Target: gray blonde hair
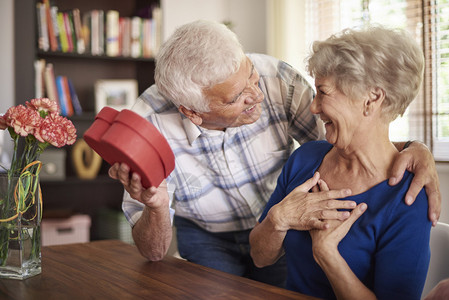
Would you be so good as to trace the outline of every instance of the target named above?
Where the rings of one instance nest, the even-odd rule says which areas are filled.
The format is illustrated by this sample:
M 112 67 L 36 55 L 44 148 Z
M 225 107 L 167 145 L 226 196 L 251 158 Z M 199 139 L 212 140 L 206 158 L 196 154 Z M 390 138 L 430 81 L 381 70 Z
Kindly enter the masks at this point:
M 245 54 L 237 36 L 223 24 L 200 20 L 178 27 L 174 33 L 162 46 L 156 58 L 155 81 L 160 93 L 173 102 L 177 107 L 181 105 L 197 112 L 209 112 L 209 102 L 203 94 L 203 90 L 223 82 L 233 74 L 238 71 Z
M 347 96 L 353 99 L 357 99 L 365 96 L 369 88 L 381 88 L 385 93 L 385 99 L 382 105 L 382 112 L 389 122 L 403 114 L 408 106 L 418 93 L 422 82 L 424 66 L 424 58 L 422 50 L 410 35 L 403 30 L 386 28 L 381 26 L 373 26 L 361 30 L 349 29 L 343 30 L 340 34 L 334 35 L 324 41 L 313 42 L 312 53 L 308 58 L 308 71 L 312 77 L 333 77 L 337 88 Z

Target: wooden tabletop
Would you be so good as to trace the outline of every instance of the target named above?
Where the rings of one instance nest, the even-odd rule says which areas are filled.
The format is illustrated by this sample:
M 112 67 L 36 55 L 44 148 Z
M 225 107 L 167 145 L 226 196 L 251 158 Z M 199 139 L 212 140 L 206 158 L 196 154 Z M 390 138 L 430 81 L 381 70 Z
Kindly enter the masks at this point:
M 244 278 L 225 273 L 198 265 L 173 257 L 167 257 L 159 262 L 150 262 L 141 256 L 135 246 L 114 240 L 105 240 L 81 244 L 74 244 L 43 247 L 42 252 L 42 274 L 24 280 L 0 279 L 0 299 L 59 299 L 158 299 L 260 299 L 316 299 L 311 297 Z

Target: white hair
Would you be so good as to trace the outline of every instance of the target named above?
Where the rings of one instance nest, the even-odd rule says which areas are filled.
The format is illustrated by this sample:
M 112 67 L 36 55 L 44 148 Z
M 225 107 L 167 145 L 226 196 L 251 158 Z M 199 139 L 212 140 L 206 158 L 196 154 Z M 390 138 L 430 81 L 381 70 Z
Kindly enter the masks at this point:
M 209 102 L 203 94 L 203 90 L 223 82 L 232 75 L 238 71 L 245 54 L 237 36 L 229 29 L 225 25 L 215 22 L 199 20 L 179 27 L 174 33 L 161 47 L 156 58 L 155 82 L 160 93 L 171 101 L 178 107 L 182 105 L 187 108 L 199 112 L 209 112 Z

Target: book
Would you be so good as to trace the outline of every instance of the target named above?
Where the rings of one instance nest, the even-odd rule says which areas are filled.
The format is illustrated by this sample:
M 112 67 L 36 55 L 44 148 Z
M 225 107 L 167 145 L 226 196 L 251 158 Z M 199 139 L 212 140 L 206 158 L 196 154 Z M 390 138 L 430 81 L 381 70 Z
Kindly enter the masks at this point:
M 91 12 L 87 12 L 82 15 L 82 28 L 81 33 L 83 37 L 85 50 L 86 51 L 90 53 L 91 53 L 91 47 L 92 49 L 91 42 L 91 34 L 92 36 L 91 29 Z
M 58 12 L 57 15 L 57 21 L 59 32 L 60 41 L 61 45 L 61 51 L 64 52 L 68 52 L 69 50 L 69 42 L 67 38 L 67 35 L 65 26 L 64 17 L 62 12 Z
M 135 58 L 143 56 L 142 55 L 142 41 L 141 37 L 142 31 L 142 19 L 139 17 L 132 17 L 131 20 L 131 57 Z
M 119 12 L 115 10 L 110 10 L 106 12 L 106 54 L 109 56 L 118 56 L 120 52 L 119 51 Z
M 100 48 L 99 50 L 100 44 L 99 38 L 100 33 L 100 29 L 99 11 L 97 10 L 92 10 L 90 13 L 90 32 L 91 54 L 94 55 L 100 55 L 101 53 Z
M 62 76 L 57 76 L 56 79 L 57 94 L 58 94 L 59 103 L 61 111 L 61 115 L 66 116 L 68 116 L 67 100 L 65 97 L 64 85 Z
M 119 21 L 120 27 L 119 40 L 121 55 L 125 57 L 129 57 L 130 55 L 131 49 L 131 38 L 130 33 L 131 29 L 130 18 L 125 17 L 121 17 Z
M 104 12 L 103 10 L 99 10 L 99 30 L 98 34 L 99 40 L 99 48 L 98 46 L 99 51 L 99 55 L 103 55 L 105 51 L 105 37 Z
M 59 104 L 59 99 L 57 90 L 54 72 L 54 68 L 52 63 L 48 63 L 45 68 L 45 72 L 44 77 L 45 75 L 45 82 L 46 94 L 48 98 L 55 101 Z
M 38 47 L 40 50 L 47 51 L 50 49 L 48 34 L 47 16 L 45 4 L 38 2 L 37 4 L 36 2 L 36 7 L 38 27 Z
M 61 76 L 62 78 L 62 85 L 64 94 L 64 98 L 67 110 L 67 116 L 71 117 L 74 113 L 74 111 L 71 96 L 69 87 L 68 80 L 66 76 Z
M 142 36 L 142 56 L 146 58 L 151 57 L 153 53 L 152 45 L 153 41 L 152 34 L 152 28 L 153 24 L 151 19 L 142 19 L 142 31 L 143 29 Z
M 72 10 L 74 28 L 76 39 L 76 45 L 77 53 L 82 55 L 85 51 L 85 40 L 84 35 L 82 29 L 81 15 L 79 9 L 76 8 Z
M 67 52 L 74 52 L 74 43 L 72 33 L 72 28 L 71 23 L 68 12 L 63 12 L 62 14 L 63 20 L 63 24 L 65 31 L 67 42 L 68 45 Z
M 34 64 L 35 76 L 35 94 L 34 98 L 44 98 L 46 93 L 45 88 L 45 75 L 44 77 L 46 63 L 45 59 L 37 59 L 39 60 L 35 60 Z
M 50 6 L 49 0 L 43 0 L 43 4 L 45 7 L 47 24 L 48 36 L 49 36 L 50 48 L 53 51 L 57 51 L 58 47 L 58 45 L 54 31 L 54 27 L 52 17 L 51 19 Z
M 61 50 L 61 46 L 60 33 L 58 23 L 57 21 L 58 7 L 54 6 L 53 5 L 50 9 L 50 13 L 52 21 L 53 31 L 54 38 L 57 46 L 56 50 L 62 51 Z
M 75 114 L 77 115 L 81 115 L 83 111 L 73 84 L 71 80 L 69 79 L 67 79 L 70 93 L 71 98 L 74 111 Z

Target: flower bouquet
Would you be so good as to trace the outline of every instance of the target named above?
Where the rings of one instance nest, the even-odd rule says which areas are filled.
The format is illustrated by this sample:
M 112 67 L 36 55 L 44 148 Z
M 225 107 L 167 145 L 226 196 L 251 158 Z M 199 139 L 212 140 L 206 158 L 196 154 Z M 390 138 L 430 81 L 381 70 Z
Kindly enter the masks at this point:
M 8 130 L 14 143 L 14 149 L 10 169 L 1 166 L 7 172 L 0 177 L 0 277 L 6 278 L 23 279 L 41 273 L 40 240 L 40 226 L 42 215 L 42 198 L 39 183 L 39 174 L 42 163 L 38 160 L 41 153 L 50 145 L 60 147 L 73 144 L 76 140 L 76 130 L 71 121 L 59 115 L 59 107 L 56 102 L 46 98 L 31 100 L 24 105 L 18 105 L 9 109 L 0 119 L 0 129 Z

